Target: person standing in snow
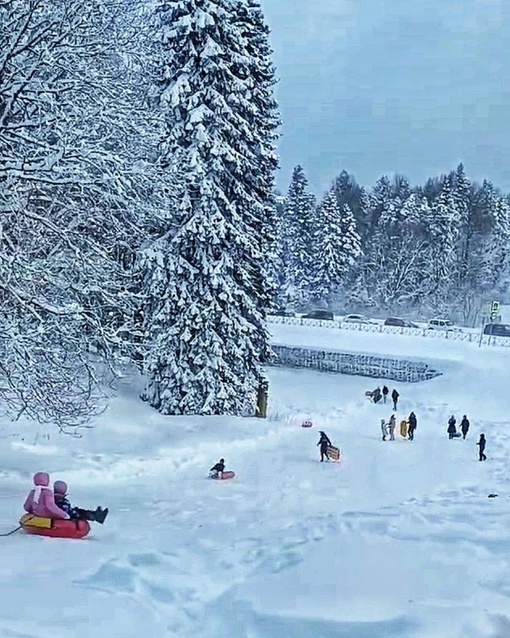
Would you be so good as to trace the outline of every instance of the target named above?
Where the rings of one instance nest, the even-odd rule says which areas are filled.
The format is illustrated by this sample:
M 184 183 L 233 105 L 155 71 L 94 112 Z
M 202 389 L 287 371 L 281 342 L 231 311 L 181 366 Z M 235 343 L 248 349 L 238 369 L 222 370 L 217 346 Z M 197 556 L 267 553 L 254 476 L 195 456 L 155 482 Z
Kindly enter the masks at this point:
M 483 461 L 487 460 L 487 458 L 484 452 L 486 445 L 486 441 L 484 433 L 480 434 L 480 438 L 477 444 L 478 447 L 479 445 L 479 461 Z
M 414 412 L 415 411 L 411 412 L 408 418 L 408 439 L 410 440 L 414 440 L 414 431 L 416 430 L 417 426 L 417 418 Z
M 380 427 L 381 427 L 382 440 L 385 441 L 386 441 L 387 430 L 387 426 L 385 420 L 383 419 L 381 419 L 381 423 Z
M 392 392 L 393 410 L 395 411 L 397 410 L 397 406 L 399 397 L 399 394 L 397 390 L 395 389 L 394 388 Z
M 470 424 L 469 420 L 468 420 L 466 415 L 463 416 L 463 417 L 460 425 L 464 441 L 466 438 L 466 436 L 469 430 Z
M 390 436 L 390 441 L 394 441 L 395 439 L 395 435 L 394 435 L 396 424 L 396 419 L 395 414 L 392 414 L 389 420 L 388 425 L 389 432 Z
M 323 462 L 325 457 L 329 462 L 328 446 L 329 448 L 333 445 L 328 437 L 323 431 L 319 431 L 320 437 L 319 441 L 316 446 L 320 446 L 320 453 L 321 457 L 320 461 Z
M 447 432 L 450 440 L 451 439 L 456 438 L 456 433 L 457 435 L 456 428 L 456 420 L 453 414 L 449 419 L 448 424 Z
M 383 401 L 385 405 L 387 402 L 387 397 L 389 393 L 389 390 L 387 386 L 385 384 L 382 389 Z

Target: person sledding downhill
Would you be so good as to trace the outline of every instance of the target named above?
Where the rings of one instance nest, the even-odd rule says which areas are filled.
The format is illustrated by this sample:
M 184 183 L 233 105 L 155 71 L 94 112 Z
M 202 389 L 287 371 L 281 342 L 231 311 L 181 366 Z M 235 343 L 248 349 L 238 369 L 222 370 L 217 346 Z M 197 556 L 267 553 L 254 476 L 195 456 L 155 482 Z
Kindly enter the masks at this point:
M 82 509 L 71 505 L 71 504 L 67 498 L 67 493 L 68 485 L 63 481 L 56 481 L 53 486 L 54 498 L 56 506 L 67 514 L 71 520 L 84 520 L 91 521 L 103 524 L 109 512 L 108 508 L 104 509 L 98 506 L 95 511 Z
M 210 470 L 210 472 L 209 477 L 212 478 L 216 479 L 220 479 L 223 477 L 223 473 L 225 470 L 225 461 L 222 457 L 219 462 L 214 465 Z
M 81 509 L 76 507 L 72 507 L 66 497 L 67 493 L 67 484 L 62 481 L 55 481 L 53 491 L 49 484 L 50 482 L 49 474 L 45 472 L 39 472 L 34 475 L 34 487 L 30 492 L 24 504 L 24 508 L 27 513 L 37 517 L 55 520 L 85 520 L 98 522 L 102 524 L 108 514 L 108 507 L 104 510 L 98 506 L 95 512 Z
M 34 487 L 29 493 L 24 503 L 24 508 L 27 513 L 37 517 L 53 519 L 69 519 L 70 516 L 56 505 L 53 491 L 50 486 L 50 478 L 48 473 L 44 472 L 38 472 L 33 476 Z
M 319 431 L 320 439 L 316 446 L 320 446 L 320 454 L 321 456 L 320 461 L 323 462 L 325 457 L 328 462 L 330 460 L 328 450 L 329 447 L 332 447 L 332 444 L 328 436 L 322 431 Z

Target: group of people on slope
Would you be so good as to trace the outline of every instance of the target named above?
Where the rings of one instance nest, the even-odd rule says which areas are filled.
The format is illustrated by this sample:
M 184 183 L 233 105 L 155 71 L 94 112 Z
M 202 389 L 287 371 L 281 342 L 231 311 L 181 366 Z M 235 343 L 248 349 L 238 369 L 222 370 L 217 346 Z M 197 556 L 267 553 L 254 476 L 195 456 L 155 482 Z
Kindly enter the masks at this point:
M 461 434 L 464 441 L 465 440 L 470 427 L 470 422 L 466 415 L 464 415 L 460 424 L 460 432 L 457 432 L 457 428 L 456 426 L 457 422 L 454 415 L 452 415 L 448 421 L 447 433 L 449 439 L 460 438 Z M 477 445 L 479 448 L 479 461 L 483 461 L 487 460 L 485 453 L 486 441 L 485 434 L 481 432 Z
M 33 476 L 34 487 L 30 492 L 27 497 L 24 504 L 24 508 L 26 512 L 38 517 L 54 519 L 75 520 L 84 520 L 97 522 L 103 524 L 109 512 L 108 508 L 97 507 L 95 511 L 82 509 L 71 505 L 67 497 L 67 493 L 68 485 L 63 481 L 55 481 L 52 488 L 50 485 L 50 478 L 48 472 L 38 472 Z
M 396 416 L 393 412 L 387 424 L 383 418 L 381 421 L 381 428 L 382 440 L 386 442 L 386 438 L 389 434 L 389 441 L 395 441 Z M 401 434 L 410 440 L 414 440 L 414 434 L 417 427 L 417 418 L 414 412 L 411 412 L 407 420 L 403 422 L 406 425 L 404 434 L 401 427 Z
M 370 393 L 370 395 L 374 403 L 378 403 L 382 400 L 385 405 L 387 403 L 387 399 L 389 392 L 389 388 L 385 385 L 384 385 L 381 392 L 379 385 L 375 390 Z M 393 410 L 396 411 L 398 403 L 399 397 L 400 396 L 397 390 L 394 388 L 392 391 L 391 396 L 393 403 Z
M 460 437 L 462 432 L 462 438 L 465 439 L 469 430 L 470 423 L 466 415 L 464 415 L 460 424 L 461 433 L 457 431 L 456 426 L 457 422 L 455 416 L 451 415 L 450 419 L 448 421 L 448 426 L 447 431 L 449 439 L 458 438 Z

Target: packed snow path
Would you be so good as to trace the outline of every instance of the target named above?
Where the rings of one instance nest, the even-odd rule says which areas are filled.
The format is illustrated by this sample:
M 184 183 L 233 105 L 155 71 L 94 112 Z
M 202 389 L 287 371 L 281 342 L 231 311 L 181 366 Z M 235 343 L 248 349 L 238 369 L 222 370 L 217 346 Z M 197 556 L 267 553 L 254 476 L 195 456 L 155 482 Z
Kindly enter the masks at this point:
M 381 442 L 379 420 L 390 416 L 390 406 L 373 406 L 362 396 L 375 380 L 302 371 L 271 370 L 270 375 L 271 419 L 265 420 L 221 418 L 164 418 L 138 401 L 135 388 L 126 384 L 96 427 L 77 440 L 39 427 L 2 424 L 0 446 L 2 457 L 0 516 L 3 532 L 15 527 L 33 470 L 45 469 L 69 482 L 71 500 L 84 507 L 109 506 L 112 511 L 104 526 L 95 525 L 89 540 L 68 541 L 18 535 L 0 540 L 0 636 L 7 638 L 97 638 L 153 636 L 252 638 L 506 638 L 510 633 L 510 482 L 507 471 L 510 434 L 506 377 L 498 377 L 507 360 L 482 359 L 433 381 L 400 387 L 402 402 L 396 420 L 414 410 L 419 417 L 415 441 Z M 345 454 L 342 464 L 318 463 L 318 429 L 324 429 Z M 446 439 L 446 422 L 450 413 L 470 415 L 472 425 L 467 441 Z M 207 480 L 208 469 L 222 456 L 237 473 L 235 480 L 222 483 Z M 488 462 L 477 463 L 476 439 L 481 430 L 487 434 Z M 315 426 L 308 430 L 299 427 L 304 417 L 311 417 Z

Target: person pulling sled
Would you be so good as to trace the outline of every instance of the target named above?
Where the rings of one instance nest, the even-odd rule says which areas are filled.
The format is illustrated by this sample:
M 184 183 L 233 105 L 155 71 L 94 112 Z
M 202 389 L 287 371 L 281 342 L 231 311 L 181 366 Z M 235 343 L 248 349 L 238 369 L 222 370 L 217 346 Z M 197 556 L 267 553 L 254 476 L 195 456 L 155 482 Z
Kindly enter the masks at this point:
M 448 421 L 448 426 L 447 431 L 450 440 L 454 438 L 456 438 L 460 437 L 460 433 L 457 433 L 456 428 L 456 420 L 454 416 L 453 414 Z
M 321 456 L 320 461 L 323 462 L 325 457 L 328 462 L 330 460 L 328 450 L 329 447 L 332 447 L 332 444 L 328 436 L 322 431 L 319 431 L 320 438 L 316 446 L 320 446 L 320 454 Z

